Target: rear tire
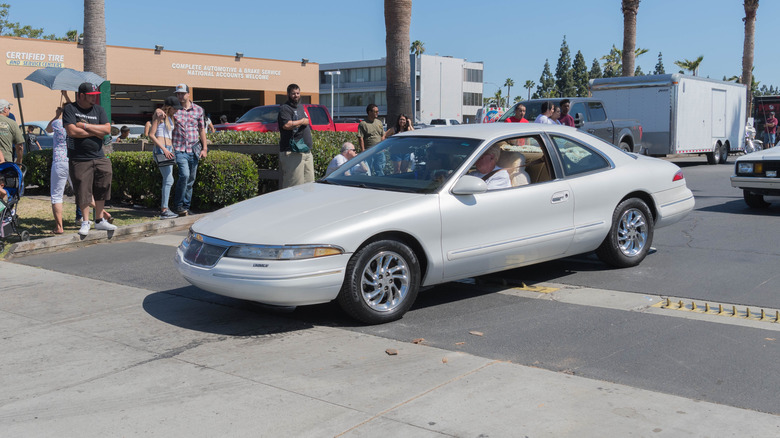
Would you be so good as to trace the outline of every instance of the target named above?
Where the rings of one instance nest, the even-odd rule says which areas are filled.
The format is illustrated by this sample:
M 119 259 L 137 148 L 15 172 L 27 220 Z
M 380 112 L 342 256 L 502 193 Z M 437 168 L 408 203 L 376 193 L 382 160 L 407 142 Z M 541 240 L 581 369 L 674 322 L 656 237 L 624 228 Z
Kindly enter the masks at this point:
M 720 164 L 726 164 L 728 161 L 729 150 L 727 146 L 722 144 L 721 149 Z
M 622 150 L 626 152 L 632 152 L 631 146 L 628 143 L 621 141 L 619 146 L 621 150 Z
M 743 190 L 743 197 L 746 203 L 750 208 L 759 209 L 765 209 L 771 205 L 765 201 L 763 195 L 752 193 L 747 190 Z
M 608 234 L 596 252 L 600 260 L 610 265 L 620 268 L 636 266 L 646 257 L 652 243 L 654 228 L 653 218 L 649 208 L 645 202 L 637 198 L 630 198 L 620 203 L 613 212 L 612 225 Z
M 337 298 L 338 303 L 347 314 L 367 324 L 380 324 L 400 319 L 414 303 L 418 294 L 420 281 L 420 269 L 416 254 L 406 245 L 396 240 L 380 240 L 369 244 L 354 254 L 348 263 L 344 282 Z
M 708 164 L 713 165 L 719 164 L 720 161 L 722 156 L 722 152 L 721 150 L 722 146 L 719 144 L 717 144 L 714 151 L 706 154 Z

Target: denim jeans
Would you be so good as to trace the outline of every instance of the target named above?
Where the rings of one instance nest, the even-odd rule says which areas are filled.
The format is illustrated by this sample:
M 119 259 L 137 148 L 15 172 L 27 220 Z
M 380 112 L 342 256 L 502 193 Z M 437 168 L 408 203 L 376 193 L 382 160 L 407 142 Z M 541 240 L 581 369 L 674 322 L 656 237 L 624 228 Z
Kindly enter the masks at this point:
M 197 169 L 199 161 L 194 153 L 175 151 L 175 157 L 178 168 L 178 180 L 176 185 L 173 205 L 176 212 L 184 210 L 189 210 L 191 205 L 193 187 L 196 177 Z
M 173 164 L 168 166 L 160 167 L 159 169 L 162 175 L 162 192 L 161 209 L 164 210 L 168 209 L 168 205 L 170 196 L 171 189 L 174 181 L 173 174 Z
M 371 159 L 371 169 L 372 175 L 377 176 L 383 176 L 386 163 L 386 158 L 384 151 L 374 155 Z

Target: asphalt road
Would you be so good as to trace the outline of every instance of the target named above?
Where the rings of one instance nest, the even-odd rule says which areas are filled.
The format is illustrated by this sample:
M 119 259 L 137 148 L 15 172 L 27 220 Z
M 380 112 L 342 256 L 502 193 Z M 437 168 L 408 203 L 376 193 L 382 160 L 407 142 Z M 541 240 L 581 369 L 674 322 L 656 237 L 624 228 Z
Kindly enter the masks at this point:
M 748 210 L 739 192 L 728 184 L 733 165 L 707 166 L 702 157 L 677 160 L 697 200 L 696 210 L 679 224 L 655 232 L 654 251 L 638 268 L 611 270 L 589 254 L 560 261 L 541 264 L 467 282 L 445 284 L 423 292 L 412 310 L 400 321 L 379 326 L 362 327 L 349 319 L 333 304 L 305 307 L 286 313 L 200 291 L 178 276 L 172 264 L 174 245 L 184 234 L 161 236 L 156 240 L 104 244 L 60 253 L 22 258 L 15 262 L 228 306 L 249 309 L 261 318 L 288 321 L 291 328 L 303 325 L 326 325 L 409 342 L 423 337 L 427 345 L 681 396 L 780 415 L 780 395 L 775 387 L 778 371 L 780 323 L 762 322 L 749 326 L 736 325 L 726 316 L 690 319 L 685 312 L 650 313 L 611 307 L 610 299 L 667 296 L 771 309 L 780 309 L 780 296 L 776 287 L 780 257 L 775 237 L 780 204 L 765 211 Z M 505 283 L 602 289 L 617 292 L 611 297 L 582 290 L 578 304 L 512 293 Z M 176 321 L 175 310 L 150 307 L 147 311 L 160 320 Z

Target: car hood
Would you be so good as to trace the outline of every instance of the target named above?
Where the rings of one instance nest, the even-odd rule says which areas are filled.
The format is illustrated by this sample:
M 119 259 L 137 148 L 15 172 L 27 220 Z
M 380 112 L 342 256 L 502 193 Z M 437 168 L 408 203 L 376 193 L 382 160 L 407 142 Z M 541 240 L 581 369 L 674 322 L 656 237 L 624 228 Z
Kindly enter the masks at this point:
M 197 221 L 192 227 L 195 232 L 231 242 L 275 245 L 316 243 L 329 244 L 338 236 L 363 225 L 385 219 L 401 210 L 407 210 L 414 204 L 413 199 L 421 199 L 426 195 L 314 183 L 310 183 L 273 192 L 250 199 L 219 210 Z M 399 204 L 403 204 L 403 208 L 398 208 Z
M 762 160 L 780 160 L 780 147 L 773 147 L 771 148 L 755 152 L 741 156 L 735 161 L 751 160 L 749 161 Z

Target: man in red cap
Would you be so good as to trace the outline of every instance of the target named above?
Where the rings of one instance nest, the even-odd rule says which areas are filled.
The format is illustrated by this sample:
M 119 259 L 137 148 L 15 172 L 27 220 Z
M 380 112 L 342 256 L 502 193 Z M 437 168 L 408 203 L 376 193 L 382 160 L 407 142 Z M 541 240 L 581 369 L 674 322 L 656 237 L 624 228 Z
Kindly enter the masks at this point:
M 67 135 L 69 166 L 77 204 L 82 209 L 82 221 L 79 234 L 85 237 L 89 232 L 92 223 L 88 220 L 90 203 L 94 197 L 96 223 L 94 229 L 109 231 L 116 230 L 116 226 L 103 219 L 103 210 L 105 201 L 110 199 L 111 192 L 112 170 L 111 162 L 103 153 L 103 137 L 110 134 L 110 124 L 104 109 L 96 104 L 100 91 L 96 85 L 86 82 L 80 85 L 76 97 L 76 102 L 65 106 L 62 118 Z

